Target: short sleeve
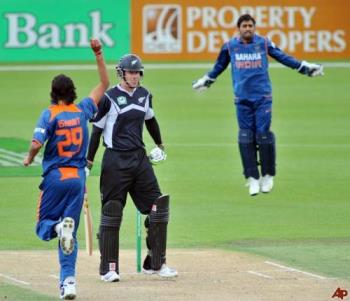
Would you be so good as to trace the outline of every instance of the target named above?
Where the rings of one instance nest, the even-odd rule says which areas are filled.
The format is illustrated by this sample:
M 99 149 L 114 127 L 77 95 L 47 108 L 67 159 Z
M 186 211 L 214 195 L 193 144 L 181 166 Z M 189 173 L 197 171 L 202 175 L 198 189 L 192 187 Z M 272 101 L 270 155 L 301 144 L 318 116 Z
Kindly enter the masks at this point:
M 94 125 L 100 128 L 104 128 L 106 122 L 107 116 L 108 113 L 111 107 L 111 100 L 107 97 L 106 93 L 101 99 L 101 100 L 98 105 L 98 112 L 92 121 Z
M 48 109 L 43 111 L 38 121 L 34 130 L 33 136 L 33 140 L 39 142 L 42 146 L 48 138 L 49 136 L 50 116 L 51 114 L 49 110 Z
M 153 110 L 153 106 L 152 101 L 153 97 L 152 94 L 150 94 L 147 96 L 148 100 L 148 107 L 146 111 L 145 118 L 145 120 L 148 120 L 154 117 L 155 115 Z
M 83 99 L 82 99 L 80 103 L 77 106 L 84 112 L 86 120 L 89 120 L 93 118 L 97 111 L 97 107 L 95 103 L 92 98 L 88 97 Z

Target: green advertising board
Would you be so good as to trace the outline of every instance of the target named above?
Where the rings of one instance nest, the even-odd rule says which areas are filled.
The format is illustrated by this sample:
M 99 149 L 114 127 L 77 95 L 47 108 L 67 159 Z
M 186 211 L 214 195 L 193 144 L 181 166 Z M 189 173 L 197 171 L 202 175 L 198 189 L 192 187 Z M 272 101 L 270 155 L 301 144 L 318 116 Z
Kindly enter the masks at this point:
M 0 11 L 0 62 L 23 62 L 66 61 L 89 61 L 94 60 L 88 43 L 91 37 L 98 38 L 104 46 L 104 52 L 106 60 L 115 60 L 124 54 L 130 51 L 130 0 L 41 0 L 1 0 Z

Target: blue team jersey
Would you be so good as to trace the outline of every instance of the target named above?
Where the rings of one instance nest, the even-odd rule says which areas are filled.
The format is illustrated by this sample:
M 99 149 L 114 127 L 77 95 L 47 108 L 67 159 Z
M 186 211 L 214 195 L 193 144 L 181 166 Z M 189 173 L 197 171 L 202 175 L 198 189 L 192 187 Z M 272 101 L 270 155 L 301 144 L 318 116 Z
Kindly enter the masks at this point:
M 271 98 L 272 89 L 268 71 L 268 55 L 272 57 L 282 64 L 291 68 L 296 69 L 300 67 L 301 62 L 283 52 L 272 42 L 267 38 L 255 34 L 250 43 L 245 43 L 238 37 L 233 38 L 223 45 L 213 68 L 208 74 L 209 77 L 215 79 L 225 70 L 229 63 L 231 63 L 231 68 L 232 82 L 236 100 L 244 99 L 254 101 L 266 97 Z
M 43 176 L 52 169 L 60 167 L 73 167 L 82 168 L 86 166 L 86 155 L 89 137 L 87 124 L 88 120 L 92 119 L 97 110 L 95 103 L 91 98 L 85 98 L 78 104 L 68 104 L 70 105 L 56 104 L 52 105 L 47 109 L 42 112 L 34 132 L 33 139 L 42 145 L 47 141 L 45 148 L 43 162 Z

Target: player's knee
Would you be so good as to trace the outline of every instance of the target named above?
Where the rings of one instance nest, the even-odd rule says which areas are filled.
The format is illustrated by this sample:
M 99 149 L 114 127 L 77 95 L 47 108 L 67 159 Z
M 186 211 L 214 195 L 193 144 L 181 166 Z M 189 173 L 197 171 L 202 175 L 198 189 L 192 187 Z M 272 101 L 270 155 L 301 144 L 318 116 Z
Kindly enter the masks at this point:
M 169 218 L 169 204 L 170 196 L 168 195 L 163 195 L 158 198 L 155 201 L 152 207 L 151 211 L 149 215 L 149 223 L 167 223 Z
M 273 132 L 271 131 L 267 131 L 265 132 L 261 132 L 256 134 L 256 138 L 257 144 L 261 145 L 266 144 L 275 144 L 275 136 Z
M 122 220 L 123 212 L 123 205 L 120 201 L 116 200 L 109 200 L 104 204 L 102 208 L 101 221 L 101 226 L 111 227 L 119 229 Z
M 249 144 L 254 142 L 254 132 L 249 129 L 240 129 L 239 131 L 238 138 L 238 142 L 241 144 Z

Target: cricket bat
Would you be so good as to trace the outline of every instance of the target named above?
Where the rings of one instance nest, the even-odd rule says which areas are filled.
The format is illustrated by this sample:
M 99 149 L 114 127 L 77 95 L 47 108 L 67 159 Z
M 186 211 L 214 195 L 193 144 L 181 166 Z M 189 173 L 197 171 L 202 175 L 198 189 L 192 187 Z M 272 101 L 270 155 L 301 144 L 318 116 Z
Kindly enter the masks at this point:
M 83 206 L 84 215 L 85 229 L 85 233 L 86 251 L 90 257 L 91 256 L 93 252 L 93 229 L 92 218 L 90 209 L 88 201 L 87 190 L 85 190 Z

